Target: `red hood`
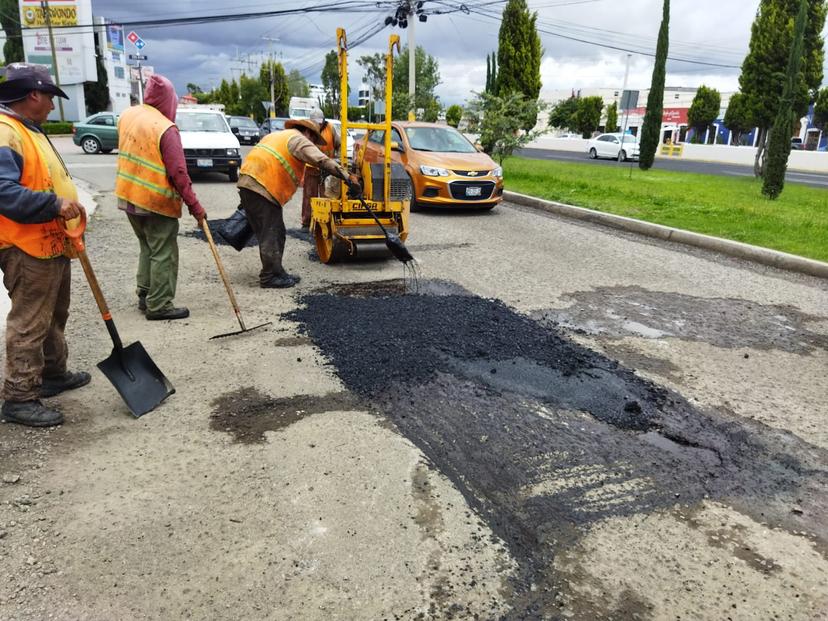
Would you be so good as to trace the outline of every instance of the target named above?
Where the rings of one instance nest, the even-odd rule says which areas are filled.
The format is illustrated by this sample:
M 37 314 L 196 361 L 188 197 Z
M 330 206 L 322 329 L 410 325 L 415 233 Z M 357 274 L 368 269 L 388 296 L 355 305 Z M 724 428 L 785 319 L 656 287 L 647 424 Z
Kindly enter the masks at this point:
M 165 77 L 158 74 L 154 74 L 148 79 L 144 95 L 144 103 L 153 107 L 160 111 L 163 115 L 171 121 L 175 122 L 178 99 L 173 84 Z

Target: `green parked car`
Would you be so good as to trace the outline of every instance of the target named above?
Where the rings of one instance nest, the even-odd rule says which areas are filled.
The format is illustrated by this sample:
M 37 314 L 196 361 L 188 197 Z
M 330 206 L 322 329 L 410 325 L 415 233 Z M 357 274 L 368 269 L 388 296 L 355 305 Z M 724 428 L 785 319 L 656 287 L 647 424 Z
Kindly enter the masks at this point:
M 73 142 L 82 148 L 86 154 L 109 153 L 118 146 L 117 117 L 113 112 L 102 112 L 91 116 L 81 122 L 73 123 Z

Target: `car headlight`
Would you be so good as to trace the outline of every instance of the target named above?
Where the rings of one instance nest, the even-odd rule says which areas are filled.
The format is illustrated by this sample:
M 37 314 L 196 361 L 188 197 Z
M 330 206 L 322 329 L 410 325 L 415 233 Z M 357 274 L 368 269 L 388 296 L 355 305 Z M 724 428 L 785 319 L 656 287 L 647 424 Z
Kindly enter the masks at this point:
M 238 156 L 239 154 L 239 149 L 233 148 L 228 148 L 227 151 L 227 155 L 230 156 Z
M 503 171 L 502 167 L 496 167 L 491 173 L 492 176 L 500 178 L 503 176 Z
M 450 172 L 446 169 L 437 167 L 433 167 L 424 165 L 421 165 L 420 169 L 422 174 L 426 176 L 434 176 L 432 177 L 441 176 L 449 176 Z

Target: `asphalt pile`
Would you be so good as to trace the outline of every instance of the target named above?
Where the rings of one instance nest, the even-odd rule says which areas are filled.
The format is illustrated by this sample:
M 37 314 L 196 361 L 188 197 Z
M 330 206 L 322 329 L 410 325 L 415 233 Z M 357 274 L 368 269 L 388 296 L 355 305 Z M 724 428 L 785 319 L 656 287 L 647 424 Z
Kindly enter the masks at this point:
M 467 501 L 505 543 L 520 566 L 520 575 L 513 587 L 515 618 L 556 617 L 560 604 L 555 595 L 565 588 L 552 570 L 554 555 L 597 521 L 609 517 L 695 506 L 703 499 L 719 498 L 761 522 L 793 530 L 810 528 L 817 539 L 828 530 L 828 514 L 825 471 L 826 452 L 781 432 L 713 410 L 700 410 L 677 393 L 639 377 L 634 371 L 569 339 L 560 327 L 536 322 L 498 301 L 472 296 L 448 283 L 421 281 L 418 295 L 407 294 L 404 281 L 385 281 L 304 294 L 300 308 L 287 314 L 322 352 L 349 391 L 390 420 L 463 494 Z M 789 508 L 794 505 L 812 518 L 803 523 Z

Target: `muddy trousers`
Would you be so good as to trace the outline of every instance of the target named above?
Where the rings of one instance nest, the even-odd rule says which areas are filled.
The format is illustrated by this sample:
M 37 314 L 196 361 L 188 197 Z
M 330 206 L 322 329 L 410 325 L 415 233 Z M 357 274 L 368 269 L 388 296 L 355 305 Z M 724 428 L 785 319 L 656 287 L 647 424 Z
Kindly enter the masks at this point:
M 128 218 L 139 243 L 140 249 L 137 276 L 137 296 L 146 298 L 147 311 L 153 313 L 172 309 L 176 292 L 179 261 L 179 251 L 177 241 L 179 226 L 179 219 L 155 214 L 138 216 L 127 213 Z
M 286 238 L 286 230 L 283 217 L 283 210 L 282 206 L 265 198 L 261 195 L 245 188 L 239 188 L 241 205 L 258 240 L 262 268 L 259 275 L 261 285 L 274 278 L 282 276 L 286 273 L 283 267 L 282 262 Z
M 68 258 L 37 259 L 16 248 L 0 249 L 0 267 L 3 273 L 3 281 L 11 301 L 11 310 L 7 316 L 5 377 L 1 397 L 7 401 L 28 401 L 37 399 L 43 376 L 50 377 L 62 375 L 66 370 L 68 351 L 64 332 L 69 313 L 71 278 L 70 262 Z
M 307 166 L 304 172 L 303 193 L 301 217 L 301 223 L 303 227 L 309 226 L 312 214 L 311 197 L 319 197 L 319 188 L 321 180 L 321 173 L 316 167 Z

